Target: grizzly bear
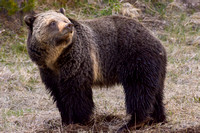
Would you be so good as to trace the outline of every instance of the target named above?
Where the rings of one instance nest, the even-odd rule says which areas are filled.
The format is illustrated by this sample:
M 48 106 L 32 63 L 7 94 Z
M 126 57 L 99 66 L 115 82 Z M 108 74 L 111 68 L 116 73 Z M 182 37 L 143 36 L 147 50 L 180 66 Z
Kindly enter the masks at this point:
M 61 116 L 63 124 L 86 124 L 89 120 L 93 112 L 94 106 L 92 91 L 92 87 L 97 86 L 111 86 L 115 84 L 121 84 L 124 89 L 127 114 L 131 114 L 131 118 L 126 127 L 144 124 L 146 121 L 159 122 L 164 122 L 166 118 L 163 102 L 163 92 L 166 69 L 166 52 L 160 41 L 153 36 L 143 25 L 133 19 L 121 16 L 109 16 L 88 20 L 80 21 L 68 18 L 64 15 L 64 10 L 60 8 L 60 11 L 48 11 L 36 14 L 37 13 L 25 16 L 25 22 L 28 27 L 28 32 L 27 47 L 30 58 L 36 63 L 39 69 L 42 81 L 53 97 Z

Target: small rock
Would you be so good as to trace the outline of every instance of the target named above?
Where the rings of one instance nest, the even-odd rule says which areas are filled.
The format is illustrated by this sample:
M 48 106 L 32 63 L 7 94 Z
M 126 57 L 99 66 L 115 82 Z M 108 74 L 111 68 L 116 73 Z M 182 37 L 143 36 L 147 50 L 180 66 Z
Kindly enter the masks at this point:
M 133 4 L 138 0 L 120 0 L 120 2 L 127 2 Z
M 182 3 L 174 1 L 175 2 L 170 2 L 172 3 L 168 4 L 167 9 L 169 11 L 175 11 L 173 10 L 178 11 L 184 11 L 186 8 Z
M 88 0 L 88 4 L 91 4 L 96 5 L 98 3 L 96 1 L 92 0 Z
M 189 45 L 200 46 L 200 36 L 196 37 L 194 40 L 190 40 L 186 43 Z
M 179 3 L 186 7 L 186 8 L 195 9 L 199 10 L 200 4 L 200 0 L 174 0 L 174 2 Z
M 197 12 L 192 15 L 190 17 L 189 23 L 192 23 L 200 25 L 200 12 Z
M 133 18 L 136 18 L 140 16 L 140 9 L 139 9 L 135 7 L 131 4 L 127 2 L 126 3 L 122 3 L 122 6 L 119 12 L 119 14 L 123 14 L 121 15 L 126 16 Z

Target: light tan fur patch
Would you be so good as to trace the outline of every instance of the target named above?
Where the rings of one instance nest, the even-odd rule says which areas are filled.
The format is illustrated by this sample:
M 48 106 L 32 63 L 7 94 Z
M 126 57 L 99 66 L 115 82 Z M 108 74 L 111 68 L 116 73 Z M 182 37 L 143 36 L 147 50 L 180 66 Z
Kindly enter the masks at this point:
M 63 30 L 66 25 L 66 23 L 64 22 L 59 22 L 58 24 L 58 28 L 60 32 Z
M 61 45 L 54 48 L 51 48 L 49 51 L 48 57 L 46 59 L 46 64 L 50 69 L 55 70 L 56 70 L 55 67 L 55 63 L 57 59 L 60 55 L 63 49 L 66 48 L 65 44 L 61 44 Z
M 50 48 L 49 49 L 48 57 L 46 59 L 46 64 L 50 69 L 55 70 L 56 70 L 56 68 L 55 63 L 58 58 L 61 54 L 64 48 L 66 48 L 72 41 L 73 36 L 74 32 L 71 33 L 73 34 L 69 34 L 70 41 L 68 41 L 70 42 L 66 44 L 64 41 L 64 43 L 59 45 L 60 46 L 54 46 Z
M 90 54 L 93 64 L 93 77 L 94 77 L 93 81 L 96 82 L 104 80 L 103 79 L 101 72 L 100 66 L 99 63 L 97 56 L 97 51 L 94 47 L 94 45 L 91 49 L 91 53 Z

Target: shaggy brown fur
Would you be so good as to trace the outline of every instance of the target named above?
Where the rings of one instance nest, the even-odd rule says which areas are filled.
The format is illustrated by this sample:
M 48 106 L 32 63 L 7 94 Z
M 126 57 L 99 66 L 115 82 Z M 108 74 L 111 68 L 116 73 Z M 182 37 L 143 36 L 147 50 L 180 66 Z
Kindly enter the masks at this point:
M 63 123 L 67 124 L 76 123 L 84 124 L 89 120 L 94 108 L 94 104 L 92 98 L 92 86 L 110 86 L 116 84 L 122 84 L 124 88 L 127 113 L 132 116 L 127 126 L 130 127 L 136 124 L 140 125 L 150 119 L 151 119 L 155 122 L 161 122 L 165 121 L 165 113 L 163 103 L 163 92 L 166 69 L 166 53 L 164 48 L 158 40 L 145 28 L 139 23 L 132 19 L 119 16 L 109 16 L 90 20 L 80 21 L 69 19 L 59 12 L 51 11 L 46 12 L 25 17 L 25 21 L 29 28 L 29 32 L 27 44 L 28 52 L 31 58 L 38 66 L 42 80 L 46 87 L 51 93 L 56 103 L 61 115 Z

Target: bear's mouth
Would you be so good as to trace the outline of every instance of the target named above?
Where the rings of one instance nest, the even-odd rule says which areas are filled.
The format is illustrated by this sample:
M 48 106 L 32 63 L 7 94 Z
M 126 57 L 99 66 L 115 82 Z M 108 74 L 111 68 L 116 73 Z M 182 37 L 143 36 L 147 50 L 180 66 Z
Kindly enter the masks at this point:
M 69 44 L 72 40 L 73 33 L 67 33 L 65 34 L 64 34 L 56 38 L 56 44 L 57 46 L 63 43 L 63 42 L 67 44 Z
M 64 35 L 68 34 L 72 34 L 74 29 L 74 25 L 71 23 L 70 23 L 66 24 L 66 25 L 62 30 L 62 34 Z
M 62 34 L 65 35 L 63 36 L 68 35 L 73 33 L 73 28 L 71 29 L 63 29 Z

